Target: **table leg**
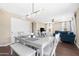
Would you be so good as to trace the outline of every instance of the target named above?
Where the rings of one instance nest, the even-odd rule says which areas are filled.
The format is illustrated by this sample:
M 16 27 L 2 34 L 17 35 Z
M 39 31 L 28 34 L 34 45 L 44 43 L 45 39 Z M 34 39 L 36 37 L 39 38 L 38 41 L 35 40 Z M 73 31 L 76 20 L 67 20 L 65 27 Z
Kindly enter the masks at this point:
M 13 53 L 13 49 L 11 47 L 11 56 Z

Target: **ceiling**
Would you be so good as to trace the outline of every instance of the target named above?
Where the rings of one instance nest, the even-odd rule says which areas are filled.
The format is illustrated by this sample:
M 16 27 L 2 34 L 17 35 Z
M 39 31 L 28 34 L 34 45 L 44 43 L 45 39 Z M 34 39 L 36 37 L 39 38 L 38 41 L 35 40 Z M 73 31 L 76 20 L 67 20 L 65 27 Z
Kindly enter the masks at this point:
M 61 19 L 60 17 L 67 17 L 67 16 L 71 17 L 77 9 L 79 6 L 79 4 L 77 3 L 35 3 L 34 6 L 34 11 L 40 10 L 38 13 L 31 15 L 31 19 L 32 18 L 36 20 L 47 21 L 51 21 L 51 19 L 56 18 L 57 18 L 57 17 Z M 31 13 L 32 11 L 32 3 L 0 3 L 0 8 L 1 8 L 5 9 L 12 13 L 14 13 L 19 16 L 21 17 L 25 17 L 26 15 Z

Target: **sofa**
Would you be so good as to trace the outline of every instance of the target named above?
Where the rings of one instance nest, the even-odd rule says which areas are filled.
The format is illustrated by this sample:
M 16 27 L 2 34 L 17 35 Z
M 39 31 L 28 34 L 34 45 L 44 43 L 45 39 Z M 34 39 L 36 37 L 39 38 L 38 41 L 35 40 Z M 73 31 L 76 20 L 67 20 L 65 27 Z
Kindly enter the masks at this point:
M 75 34 L 73 32 L 67 31 L 55 31 L 55 33 L 53 35 L 54 37 L 56 33 L 60 33 L 60 40 L 63 42 L 72 43 L 73 45 L 75 38 Z
M 75 38 L 75 34 L 73 32 L 63 31 L 65 32 L 60 32 L 61 34 L 60 35 L 61 41 L 69 43 L 74 43 Z

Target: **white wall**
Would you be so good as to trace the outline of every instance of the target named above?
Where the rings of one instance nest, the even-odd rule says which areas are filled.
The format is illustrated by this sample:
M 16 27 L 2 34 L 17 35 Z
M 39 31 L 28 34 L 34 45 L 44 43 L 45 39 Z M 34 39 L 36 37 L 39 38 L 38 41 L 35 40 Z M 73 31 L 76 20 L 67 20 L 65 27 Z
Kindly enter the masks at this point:
M 12 37 L 15 36 L 19 35 L 18 34 L 18 32 L 22 32 L 28 34 L 32 32 L 31 22 L 26 20 L 20 19 L 13 17 L 11 19 L 11 29 Z M 12 40 L 13 41 L 14 41 L 13 37 Z
M 75 20 L 76 20 L 74 16 L 73 16 L 72 20 L 73 20 L 71 24 L 72 24 L 72 33 L 73 31 L 76 35 L 76 24 Z
M 0 46 L 8 46 L 6 45 L 10 44 L 10 15 L 11 17 L 10 13 L 2 9 L 0 9 Z

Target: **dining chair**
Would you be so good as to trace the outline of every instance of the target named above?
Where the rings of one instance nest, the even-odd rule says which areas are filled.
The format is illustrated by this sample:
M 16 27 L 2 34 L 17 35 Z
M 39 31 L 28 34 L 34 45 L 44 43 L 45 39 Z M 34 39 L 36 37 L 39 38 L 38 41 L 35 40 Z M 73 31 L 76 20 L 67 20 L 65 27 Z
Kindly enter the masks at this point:
M 59 34 L 55 36 L 53 42 L 49 43 L 51 44 L 49 45 L 48 46 L 44 48 L 44 53 L 43 51 L 44 54 L 42 55 L 47 56 L 56 56 L 56 49 L 59 42 Z
M 55 38 L 54 44 L 50 54 L 50 56 L 56 56 L 56 49 L 59 42 L 59 39 L 57 38 Z
M 56 41 L 56 39 L 55 39 L 52 45 L 48 47 L 47 46 L 44 50 L 44 56 L 55 56 L 56 54 L 56 48 L 58 43 Z

